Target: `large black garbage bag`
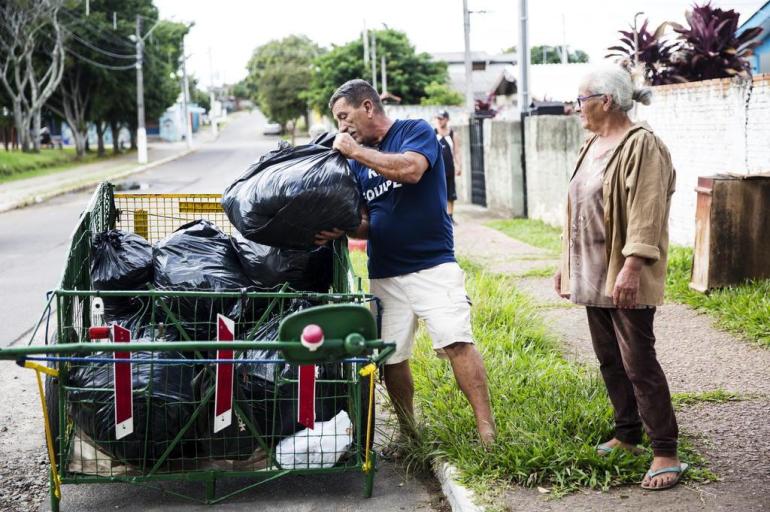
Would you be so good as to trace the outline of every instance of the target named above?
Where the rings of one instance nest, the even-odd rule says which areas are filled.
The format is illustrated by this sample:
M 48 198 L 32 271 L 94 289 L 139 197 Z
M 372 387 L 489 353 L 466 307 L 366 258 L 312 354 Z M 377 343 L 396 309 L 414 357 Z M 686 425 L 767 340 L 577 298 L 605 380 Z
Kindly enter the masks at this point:
M 147 284 L 153 281 L 152 246 L 141 236 L 119 230 L 109 230 L 93 236 L 92 244 L 90 274 L 93 290 L 145 290 Z M 147 310 L 147 300 L 139 297 L 103 297 L 104 307 L 105 323 L 117 323 L 130 329 L 140 322 L 142 316 Z
M 257 287 L 264 289 L 271 289 L 281 286 L 286 282 L 293 290 L 324 292 L 328 291 L 333 279 L 333 250 L 327 246 L 317 247 L 313 249 L 283 249 L 260 244 L 246 239 L 236 232 L 233 236 L 234 245 L 245 273 Z
M 201 219 L 184 225 L 165 239 L 158 242 L 153 248 L 154 282 L 157 289 L 163 290 L 212 292 L 223 291 L 237 291 L 253 289 L 253 285 L 244 273 L 230 238 L 209 221 Z M 254 305 L 250 306 L 245 298 L 223 298 L 217 299 L 193 297 L 165 298 L 164 302 L 190 337 L 195 340 L 216 340 L 216 314 L 220 313 L 237 321 L 245 311 L 253 309 Z M 160 319 L 168 324 L 173 319 L 164 312 L 160 312 Z
M 320 144 L 311 144 L 293 147 L 284 142 L 277 149 L 266 154 L 225 190 L 222 200 L 222 205 L 231 222 L 242 235 L 250 240 L 273 247 L 290 248 L 309 248 L 314 246 L 314 237 L 319 231 L 337 228 L 347 231 L 354 230 L 360 223 L 360 210 L 361 200 L 356 179 L 346 160 L 340 153 Z
M 276 362 L 244 363 L 237 367 L 236 375 L 241 391 L 251 409 L 259 430 L 270 445 L 285 437 L 291 435 L 305 428 L 297 422 L 297 384 L 286 380 L 296 381 L 299 374 L 298 365 L 286 363 L 280 351 L 268 350 L 252 350 L 245 353 L 244 359 Z M 326 380 L 339 380 L 343 378 L 343 365 L 339 363 L 329 363 L 318 366 L 316 389 L 316 422 L 328 421 L 343 409 L 348 409 L 348 396 L 345 384 L 322 382 Z M 260 341 L 277 340 L 281 317 L 273 316 L 261 326 L 254 338 Z M 295 301 L 290 307 L 287 314 L 309 306 L 307 301 Z
M 133 433 L 119 440 L 115 440 L 114 376 L 112 363 L 99 362 L 79 363 L 71 368 L 68 374 L 69 412 L 76 426 L 88 436 L 105 452 L 124 463 L 140 466 L 144 463 L 151 467 L 161 456 L 192 416 L 195 406 L 192 382 L 195 372 L 195 366 L 191 364 L 145 364 L 158 359 L 176 359 L 182 356 L 175 352 L 137 352 L 132 354 L 133 414 Z M 194 448 L 191 444 L 195 431 L 191 427 L 180 442 L 176 444 L 169 455 L 170 459 L 195 456 Z M 97 353 L 87 359 L 110 358 L 114 355 Z M 147 442 L 145 460 L 145 438 Z

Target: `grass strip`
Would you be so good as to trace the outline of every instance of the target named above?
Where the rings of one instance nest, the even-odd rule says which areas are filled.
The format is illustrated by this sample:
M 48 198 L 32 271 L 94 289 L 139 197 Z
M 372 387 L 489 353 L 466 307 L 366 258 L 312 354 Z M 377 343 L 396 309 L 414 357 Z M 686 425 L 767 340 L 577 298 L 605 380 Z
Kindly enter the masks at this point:
M 765 348 L 770 348 L 770 280 L 748 281 L 742 284 L 711 291 L 705 295 L 689 288 L 692 268 L 693 249 L 686 247 L 672 246 L 669 251 L 669 257 L 666 290 L 666 296 L 670 300 L 686 304 L 697 310 L 705 312 L 713 316 L 718 326 L 728 331 L 741 335 Z
M 713 291 L 707 294 L 700 293 L 689 288 L 692 266 L 693 248 L 672 245 L 669 250 L 666 290 L 666 298 L 671 301 L 685 304 L 699 311 L 705 312 L 713 317 L 720 328 L 742 336 L 763 347 L 770 348 L 770 280 L 757 280 Z M 532 245 L 558 252 L 560 248 L 560 230 L 537 220 L 526 219 L 492 220 L 488 225 L 514 238 Z
M 0 151 L 0 184 L 9 182 L 68 170 L 78 166 L 113 157 L 111 152 L 102 157 L 93 152 L 86 153 L 82 159 L 77 159 L 73 147 L 63 149 L 41 149 L 40 153 L 25 153 L 18 151 Z
M 521 241 L 533 246 L 547 250 L 557 256 L 561 249 L 560 235 L 562 230 L 538 220 L 528 219 L 505 219 L 503 220 L 494 220 L 487 223 L 487 226 L 496 229 L 513 238 Z
M 692 392 L 676 393 L 672 394 L 672 401 L 675 407 L 679 407 L 697 404 L 698 403 L 722 403 L 745 400 L 750 397 L 721 389 L 702 392 Z

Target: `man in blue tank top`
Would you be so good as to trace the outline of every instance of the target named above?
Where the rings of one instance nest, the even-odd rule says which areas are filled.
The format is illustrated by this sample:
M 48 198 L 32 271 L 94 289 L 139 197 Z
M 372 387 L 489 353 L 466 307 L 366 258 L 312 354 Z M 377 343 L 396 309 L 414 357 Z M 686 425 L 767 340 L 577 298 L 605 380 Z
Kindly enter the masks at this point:
M 382 316 L 381 338 L 396 342 L 396 351 L 386 363 L 384 374 L 385 384 L 399 418 L 402 434 L 410 435 L 414 427 L 413 399 L 414 389 L 409 363 L 413 350 L 417 320 L 423 320 L 431 336 L 434 350 L 450 360 L 457 382 L 473 408 L 481 442 L 487 445 L 494 440 L 495 428 L 490 405 L 486 374 L 481 356 L 473 343 L 470 315 L 470 303 L 465 290 L 464 273 L 455 260 L 452 225 L 446 210 L 447 196 L 442 155 L 434 131 L 425 120 L 391 120 L 385 113 L 377 92 L 365 80 L 351 80 L 342 85 L 331 98 L 329 105 L 340 131 L 332 146 L 349 159 L 367 207 L 362 214 L 362 224 L 352 237 L 368 239 L 368 265 L 371 292 L 379 299 Z M 318 233 L 317 243 L 322 244 L 343 234 L 340 230 Z

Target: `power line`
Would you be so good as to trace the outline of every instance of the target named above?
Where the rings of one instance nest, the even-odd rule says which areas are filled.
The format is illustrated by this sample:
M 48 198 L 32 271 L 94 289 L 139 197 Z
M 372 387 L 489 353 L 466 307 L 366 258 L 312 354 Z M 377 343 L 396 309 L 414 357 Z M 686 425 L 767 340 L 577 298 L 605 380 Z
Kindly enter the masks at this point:
M 135 63 L 119 66 L 109 65 L 97 62 L 76 52 L 69 47 L 65 47 L 65 51 L 76 57 L 81 60 L 88 63 L 101 68 L 113 70 L 128 70 L 133 69 L 137 66 Z
M 103 54 L 110 57 L 128 59 L 135 60 L 136 56 L 133 54 L 120 54 L 112 52 L 96 46 L 88 41 L 83 39 L 75 33 L 71 31 L 65 29 L 66 32 L 76 40 L 85 46 L 93 50 Z
M 101 27 L 95 25 L 75 16 L 67 11 L 63 10 L 60 12 L 68 17 L 72 26 L 83 27 L 98 38 L 116 45 L 118 47 L 122 47 L 133 50 L 134 44 L 122 38 L 113 31 L 115 29 L 105 30 Z

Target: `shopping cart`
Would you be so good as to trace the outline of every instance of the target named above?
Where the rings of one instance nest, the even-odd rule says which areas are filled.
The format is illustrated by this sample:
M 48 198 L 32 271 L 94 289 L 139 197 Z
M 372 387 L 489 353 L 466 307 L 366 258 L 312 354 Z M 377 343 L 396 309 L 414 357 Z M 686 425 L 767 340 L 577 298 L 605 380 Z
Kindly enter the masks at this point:
M 365 496 L 372 496 L 376 457 L 372 447 L 375 413 L 374 386 L 377 369 L 395 348 L 378 339 L 376 324 L 367 304 L 373 297 L 361 291 L 360 281 L 355 278 L 344 240 L 333 243 L 333 276 L 331 289 L 324 293 L 282 288 L 268 292 L 247 291 L 201 292 L 178 290 L 94 291 L 90 276 L 92 235 L 114 228 L 137 233 L 153 244 L 188 222 L 207 218 L 229 234 L 233 230 L 220 206 L 218 194 L 119 194 L 107 182 L 98 187 L 76 226 L 59 287 L 49 294 L 47 305 L 26 346 L 0 349 L 0 357 L 35 371 L 41 400 L 50 466 L 50 497 L 52 510 L 59 510 L 62 484 L 88 484 L 122 482 L 151 487 L 202 503 L 214 504 L 285 475 L 363 471 Z M 105 325 L 101 318 L 104 300 L 130 300 L 138 312 L 133 325 Z M 217 481 L 231 477 L 227 492 L 217 493 Z M 197 318 L 182 318 L 192 305 Z M 169 484 L 169 482 L 201 482 L 199 486 Z M 238 310 L 237 319 L 221 314 Z

